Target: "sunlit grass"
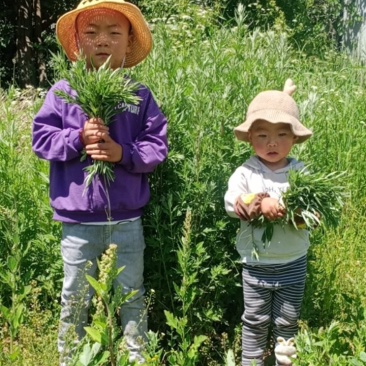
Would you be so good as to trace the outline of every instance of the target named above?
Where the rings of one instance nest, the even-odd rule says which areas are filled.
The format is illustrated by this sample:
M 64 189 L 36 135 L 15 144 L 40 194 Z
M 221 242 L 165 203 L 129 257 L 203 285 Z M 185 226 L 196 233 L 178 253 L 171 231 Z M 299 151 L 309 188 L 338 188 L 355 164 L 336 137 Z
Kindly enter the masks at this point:
M 229 348 L 234 349 L 237 362 L 240 354 L 240 316 L 242 312 L 241 270 L 234 244 L 238 221 L 228 218 L 224 210 L 223 198 L 229 177 L 235 168 L 244 162 L 251 152 L 248 146 L 234 140 L 233 128 L 243 121 L 248 104 L 258 92 L 267 89 L 280 89 L 287 78 L 291 76 L 298 88 L 294 96 L 300 107 L 303 123 L 314 131 L 313 138 L 293 150 L 294 156 L 322 172 L 345 171 L 350 197 L 346 200 L 339 226 L 333 230 L 314 230 L 309 258 L 307 287 L 301 319 L 303 332 L 307 332 L 301 342 L 304 359 L 313 362 L 308 350 L 317 355 L 318 349 L 305 347 L 305 338 L 332 341 L 337 335 L 346 340 L 325 348 L 328 353 L 324 360 L 337 360 L 339 366 L 348 365 L 347 356 L 360 360 L 360 344 L 365 344 L 365 331 L 360 324 L 365 321 L 366 280 L 365 276 L 366 242 L 366 159 L 365 155 L 366 113 L 365 69 L 344 56 L 331 52 L 321 60 L 307 57 L 289 45 L 285 34 L 248 32 L 244 25 L 229 29 L 212 29 L 208 37 L 201 32 L 189 38 L 174 36 L 160 23 L 154 26 L 155 45 L 151 56 L 132 72 L 135 78 L 151 88 L 168 119 L 170 151 L 168 160 L 151 175 L 152 199 L 144 217 L 146 241 L 146 287 L 155 290 L 155 303 L 150 308 L 150 327 L 157 332 L 171 333 L 164 316 L 164 309 L 176 316 L 185 312 L 174 284 L 182 283 L 178 256 L 186 212 L 190 212 L 190 246 L 206 254 L 190 290 L 196 294 L 191 302 L 184 331 L 206 336 L 207 340 L 201 345 L 200 362 L 206 366 L 224 365 Z M 1 209 L 26 219 L 20 228 L 21 243 L 31 242 L 30 251 L 24 255 L 20 276 L 25 284 L 35 277 L 42 291 L 40 299 L 43 308 L 53 312 L 55 327 L 58 321 L 58 293 L 62 276 L 58 251 L 59 226 L 52 223 L 48 200 L 47 164 L 36 159 L 30 150 L 30 130 L 32 119 L 41 99 L 37 98 L 21 109 L 21 96 L 11 91 L 2 94 L 0 120 L 0 201 Z M 14 340 L 23 344 L 30 366 L 36 360 L 46 359 L 52 347 L 34 348 L 32 334 L 20 331 L 20 339 Z M 179 347 L 178 337 L 162 341 L 163 354 Z M 0 286 L 0 302 L 8 306 L 10 290 L 3 282 Z M 3 265 L 13 245 L 7 241 L 0 251 L 0 260 Z M 54 341 L 57 327 L 51 336 L 47 332 L 39 335 L 41 344 Z M 29 325 L 34 314 L 25 313 L 24 322 Z M 16 361 L 5 361 L 4 366 L 17 365 Z M 2 229 L 12 230 L 0 219 Z M 193 265 L 201 259 L 192 257 Z M 319 326 L 330 330 L 318 332 Z M 339 321 L 337 328 L 330 325 Z

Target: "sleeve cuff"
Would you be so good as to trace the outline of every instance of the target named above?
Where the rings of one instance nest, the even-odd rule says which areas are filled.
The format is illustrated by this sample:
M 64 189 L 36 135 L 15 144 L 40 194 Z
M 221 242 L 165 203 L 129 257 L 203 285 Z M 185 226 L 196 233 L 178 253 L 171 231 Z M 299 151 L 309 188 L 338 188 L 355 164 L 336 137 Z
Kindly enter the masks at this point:
M 122 148 L 122 158 L 118 164 L 128 167 L 131 167 L 132 165 L 132 157 L 134 152 L 132 146 L 127 144 L 121 144 Z
M 240 219 L 247 221 L 249 221 L 256 217 L 258 217 L 261 213 L 261 201 L 265 198 L 270 196 L 266 193 L 259 193 L 255 194 L 253 193 L 251 194 L 243 194 L 237 198 L 234 206 L 234 210 Z
M 70 136 L 69 134 L 70 140 L 71 143 L 72 141 L 72 144 L 77 151 L 82 151 L 84 148 L 84 146 L 81 140 L 80 136 L 81 130 L 77 129 L 75 130 L 70 131 Z

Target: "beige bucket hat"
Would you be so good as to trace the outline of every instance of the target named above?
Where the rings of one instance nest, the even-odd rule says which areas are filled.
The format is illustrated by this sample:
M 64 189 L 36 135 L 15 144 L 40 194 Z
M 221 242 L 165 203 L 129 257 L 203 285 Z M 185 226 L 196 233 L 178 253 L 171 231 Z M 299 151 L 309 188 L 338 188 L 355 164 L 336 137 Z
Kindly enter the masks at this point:
M 289 124 L 294 135 L 298 137 L 295 143 L 301 143 L 312 136 L 312 131 L 305 127 L 299 120 L 299 111 L 296 103 L 291 95 L 295 90 L 295 86 L 289 78 L 285 84 L 284 91 L 270 90 L 259 93 L 252 101 L 249 105 L 245 121 L 234 129 L 235 136 L 239 140 L 249 142 L 248 133 L 253 123 L 258 120 L 264 120 L 273 123 L 285 123 Z
M 122 0 L 82 0 L 79 4 L 76 9 L 66 13 L 57 20 L 56 27 L 56 35 L 64 50 L 69 60 L 74 61 L 78 58 L 79 50 L 77 39 L 76 20 L 78 15 L 82 12 L 92 9 L 111 9 L 122 13 L 130 22 L 134 37 L 130 52 L 126 56 L 124 67 L 131 67 L 136 65 L 148 56 L 152 47 L 152 38 L 150 30 L 139 8 L 132 4 Z

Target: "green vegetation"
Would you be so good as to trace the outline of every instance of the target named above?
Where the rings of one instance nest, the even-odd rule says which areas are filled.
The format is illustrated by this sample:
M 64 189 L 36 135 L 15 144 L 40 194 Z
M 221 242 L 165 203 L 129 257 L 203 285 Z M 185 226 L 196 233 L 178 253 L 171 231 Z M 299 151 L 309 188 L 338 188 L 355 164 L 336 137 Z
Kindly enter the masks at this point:
M 91 311 L 92 321 L 90 326 L 85 327 L 87 335 L 79 344 L 73 355 L 73 365 L 78 366 L 89 366 L 106 364 L 112 366 L 117 366 L 128 365 L 128 353 L 125 349 L 121 335 L 121 330 L 117 325 L 117 315 L 121 305 L 133 297 L 137 291 L 133 291 L 126 295 L 122 295 L 122 291 L 117 291 L 113 292 L 113 281 L 124 268 L 116 268 L 116 264 L 117 256 L 116 252 L 117 248 L 116 244 L 111 244 L 107 250 L 103 254 L 98 262 L 99 275 L 98 280 L 86 274 L 86 278 L 94 290 L 96 294 L 93 298 L 93 311 Z
M 139 6 L 151 24 L 164 23 L 175 36 L 181 32 L 195 33 L 199 30 L 207 35 L 211 33 L 212 24 L 223 24 L 229 22 L 235 26 L 234 15 L 238 5 L 244 8 L 245 23 L 253 30 L 258 28 L 262 31 L 273 29 L 286 31 L 292 44 L 296 45 L 308 54 L 319 56 L 331 46 L 341 46 L 348 28 L 359 28 L 362 15 L 360 1 L 330 0 L 315 1 L 311 0 L 173 0 L 131 0 L 130 2 Z M 0 87 L 4 88 L 14 84 L 20 87 L 30 85 L 46 87 L 48 80 L 52 80 L 53 72 L 49 67 L 50 59 L 50 50 L 55 52 L 57 48 L 57 43 L 54 36 L 54 25 L 59 17 L 66 12 L 75 8 L 80 0 L 35 0 L 31 2 L 24 0 L 17 0 L 16 6 L 3 6 L 2 17 L 0 24 Z
M 113 122 L 113 118 L 119 111 L 114 107 L 117 103 L 122 101 L 127 104 L 137 104 L 140 98 L 135 95 L 138 86 L 125 77 L 125 73 L 123 69 L 119 69 L 113 70 L 109 68 L 110 57 L 99 69 L 87 69 L 85 61 L 81 58 L 68 67 L 69 64 L 62 54 L 55 54 L 53 58 L 53 65 L 57 68 L 60 79 L 66 79 L 73 90 L 77 92 L 77 96 L 72 96 L 60 90 L 55 92 L 58 96 L 65 100 L 67 103 L 79 105 L 84 112 L 91 118 L 101 118 L 106 126 Z M 114 173 L 113 169 L 114 163 L 100 161 L 91 161 L 91 164 L 84 169 L 88 174 L 85 179 L 85 184 L 88 188 L 97 174 L 102 178 L 107 191 L 110 182 L 114 180 Z M 88 158 L 85 150 L 80 160 L 84 161 Z M 110 218 L 110 207 L 108 207 L 108 221 Z
M 269 245 L 272 239 L 274 230 L 274 225 L 285 225 L 290 223 L 297 229 L 306 229 L 309 231 L 316 229 L 320 225 L 329 228 L 335 228 L 338 226 L 342 208 L 344 204 L 344 200 L 348 194 L 347 187 L 343 183 L 341 179 L 345 172 L 341 173 L 332 172 L 328 174 L 321 172 L 314 172 L 304 167 L 302 170 L 297 171 L 293 170 L 289 172 L 288 180 L 289 182 L 289 188 L 282 195 L 281 200 L 281 204 L 286 211 L 284 217 L 273 221 L 268 220 L 262 215 L 251 220 L 249 223 L 255 227 L 265 228 L 262 235 L 262 241 L 263 245 Z M 254 249 L 253 255 L 258 256 L 257 248 Z
M 335 365 L 340 366 L 365 365 L 366 323 L 366 279 L 365 275 L 366 241 L 366 160 L 364 142 L 366 123 L 366 72 L 362 65 L 331 49 L 322 52 L 321 57 L 307 55 L 290 43 L 287 32 L 251 30 L 245 24 L 244 12 L 237 12 L 235 25 L 222 27 L 212 25 L 201 28 L 200 14 L 177 22 L 178 31 L 170 23 L 155 22 L 154 29 L 155 46 L 149 58 L 130 72 L 132 77 L 151 88 L 168 119 L 170 151 L 168 160 L 151 175 L 152 199 L 144 215 L 145 234 L 147 243 L 145 273 L 150 329 L 147 365 L 193 365 L 216 366 L 239 364 L 241 348 L 240 333 L 240 318 L 242 311 L 241 270 L 234 243 L 239 222 L 225 215 L 223 199 L 229 176 L 251 153 L 248 146 L 234 140 L 233 128 L 242 122 L 248 104 L 260 90 L 281 89 L 285 80 L 291 76 L 298 88 L 293 98 L 298 102 L 303 123 L 314 131 L 314 136 L 305 143 L 294 148 L 294 156 L 322 172 L 346 171 L 349 196 L 345 201 L 337 228 L 318 228 L 312 234 L 306 290 L 297 345 L 300 354 L 296 364 L 303 366 Z M 32 118 L 42 103 L 44 91 L 32 89 L 20 90 L 12 88 L 1 92 L 0 127 L 0 303 L 0 366 L 56 366 L 58 362 L 56 346 L 62 266 L 59 250 L 60 226 L 52 221 L 48 200 L 48 163 L 37 159 L 31 151 L 30 142 Z

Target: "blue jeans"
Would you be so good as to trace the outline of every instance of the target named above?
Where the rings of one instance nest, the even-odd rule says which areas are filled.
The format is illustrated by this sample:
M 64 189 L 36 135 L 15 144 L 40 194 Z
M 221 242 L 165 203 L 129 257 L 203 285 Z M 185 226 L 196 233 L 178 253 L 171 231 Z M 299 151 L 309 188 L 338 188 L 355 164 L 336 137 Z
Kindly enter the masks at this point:
M 84 327 L 87 326 L 89 304 L 94 291 L 86 280 L 85 274 L 96 277 L 97 265 L 97 260 L 110 244 L 117 244 L 117 268 L 125 267 L 116 280 L 114 286 L 121 289 L 124 294 L 135 290 L 139 291 L 130 300 L 123 304 L 120 311 L 121 323 L 127 347 L 130 352 L 130 358 L 140 358 L 141 340 L 145 339 L 147 328 L 147 316 L 144 301 L 143 273 L 144 267 L 144 252 L 145 244 L 141 219 L 129 222 L 111 225 L 91 225 L 63 223 L 62 232 L 61 250 L 64 266 L 64 278 L 61 299 L 61 311 L 58 344 L 58 349 L 61 355 L 67 356 L 70 351 L 70 344 L 67 344 L 67 335 L 71 327 L 73 327 L 79 340 L 85 335 Z M 91 266 L 87 265 L 91 261 Z

